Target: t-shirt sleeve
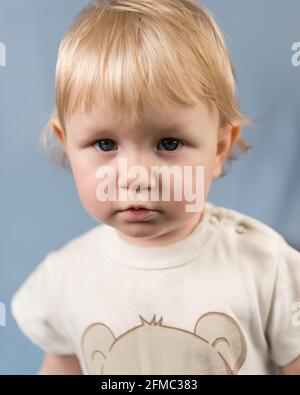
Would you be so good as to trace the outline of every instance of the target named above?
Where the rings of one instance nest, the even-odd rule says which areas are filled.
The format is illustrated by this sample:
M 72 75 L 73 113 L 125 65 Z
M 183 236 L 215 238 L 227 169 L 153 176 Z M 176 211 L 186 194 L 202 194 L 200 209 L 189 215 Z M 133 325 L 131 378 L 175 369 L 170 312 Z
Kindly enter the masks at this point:
M 36 345 L 46 352 L 57 354 L 74 354 L 73 348 L 57 319 L 58 312 L 61 307 L 59 299 L 59 289 L 61 282 L 59 276 L 55 259 L 55 253 L 51 251 L 35 269 L 15 293 L 11 301 L 11 312 L 19 327 L 26 336 Z
M 290 363 L 298 357 L 300 357 L 300 252 L 289 245 L 282 236 L 278 242 L 277 257 L 277 270 L 267 329 L 267 334 L 269 342 L 271 359 L 279 366 L 283 366 Z

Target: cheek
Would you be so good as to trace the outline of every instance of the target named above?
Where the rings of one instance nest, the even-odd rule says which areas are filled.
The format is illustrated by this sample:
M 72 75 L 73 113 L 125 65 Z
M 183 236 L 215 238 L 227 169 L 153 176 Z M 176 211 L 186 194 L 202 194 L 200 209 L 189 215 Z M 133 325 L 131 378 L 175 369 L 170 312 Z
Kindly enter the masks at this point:
M 99 182 L 96 177 L 97 166 L 92 166 L 86 161 L 74 156 L 69 158 L 75 183 L 80 200 L 85 209 L 93 216 L 95 217 L 96 213 L 99 214 L 99 210 L 101 211 L 105 211 L 106 202 L 100 202 L 97 200 L 96 193 L 97 187 Z
M 205 199 L 207 198 L 208 194 L 213 178 L 214 169 L 215 169 L 217 144 L 216 141 L 211 141 L 209 145 L 207 147 L 203 156 L 203 160 L 201 164 L 202 165 L 204 166 L 204 179 L 205 195 Z
M 204 190 L 204 199 L 206 200 L 212 182 L 215 165 L 216 156 L 215 153 L 215 147 L 212 143 L 210 146 L 205 147 L 205 149 L 201 150 L 198 155 L 195 155 L 190 163 L 193 167 L 192 178 L 190 182 L 193 184 L 191 188 L 194 193 Z M 197 171 L 197 166 L 199 168 Z
M 178 176 L 175 179 L 172 175 L 172 181 L 170 185 L 170 202 L 166 203 L 169 211 L 174 213 L 174 215 L 191 217 L 195 214 L 187 210 L 199 210 L 195 207 L 201 207 L 207 197 L 210 186 L 212 174 L 212 167 L 208 164 L 202 164 L 196 163 L 193 165 L 190 164 L 191 168 L 182 169 L 182 178 Z M 180 200 L 176 200 L 176 195 L 177 197 Z

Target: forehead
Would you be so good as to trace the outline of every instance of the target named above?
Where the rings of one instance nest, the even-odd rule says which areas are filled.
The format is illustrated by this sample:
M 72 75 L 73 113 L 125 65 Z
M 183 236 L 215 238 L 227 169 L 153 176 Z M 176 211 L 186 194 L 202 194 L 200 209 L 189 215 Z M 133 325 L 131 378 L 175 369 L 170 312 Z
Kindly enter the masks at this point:
M 216 125 L 219 118 L 217 109 L 215 105 L 210 105 L 202 99 L 197 100 L 194 107 L 177 104 L 167 104 L 162 108 L 151 109 L 147 108 L 142 112 L 139 113 L 139 120 L 131 122 L 124 111 L 113 110 L 104 97 L 98 95 L 97 99 L 88 112 L 76 112 L 71 115 L 67 121 L 66 126 L 75 129 L 76 125 L 80 125 L 80 130 L 89 130 L 93 131 L 106 130 L 111 130 L 116 131 L 121 130 L 123 134 L 125 129 L 132 130 L 138 129 L 148 131 L 149 129 L 154 130 L 161 130 L 165 128 L 175 127 L 179 129 L 197 124 L 204 127 Z

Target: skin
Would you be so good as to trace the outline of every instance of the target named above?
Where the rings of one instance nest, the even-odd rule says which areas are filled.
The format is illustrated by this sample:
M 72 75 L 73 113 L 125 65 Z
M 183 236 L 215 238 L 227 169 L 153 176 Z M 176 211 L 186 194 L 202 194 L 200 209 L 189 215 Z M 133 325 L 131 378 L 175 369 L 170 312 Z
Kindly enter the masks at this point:
M 145 167 L 149 174 L 148 185 L 145 179 L 142 188 L 150 188 L 150 169 L 151 165 L 171 167 L 175 165 L 182 167 L 186 165 L 192 166 L 201 165 L 205 167 L 204 197 L 206 201 L 212 180 L 220 175 L 222 164 L 239 136 L 241 130 L 227 125 L 218 130 L 219 116 L 217 108 L 209 109 L 207 105 L 199 101 L 194 108 L 186 108 L 179 106 L 167 107 L 164 112 L 149 112 L 143 116 L 140 124 L 130 125 L 125 117 L 115 118 L 107 104 L 100 97 L 90 113 L 74 113 L 66 122 L 66 137 L 57 120 L 53 120 L 52 129 L 61 143 L 69 159 L 80 199 L 87 212 L 96 220 L 114 227 L 122 238 L 132 244 L 139 245 L 155 246 L 173 243 L 182 239 L 192 232 L 201 219 L 203 212 L 190 213 L 185 211 L 185 205 L 192 202 L 184 201 L 152 201 L 150 196 L 147 202 L 139 202 L 154 210 L 160 210 L 160 214 L 153 220 L 146 222 L 128 222 L 115 212 L 135 201 L 119 202 L 107 201 L 99 202 L 95 195 L 99 181 L 95 176 L 98 166 L 108 165 L 112 166 L 118 176 L 119 159 L 126 157 L 128 170 L 131 166 L 140 165 Z M 160 140 L 167 137 L 183 141 L 175 150 L 167 151 Z M 94 143 L 98 140 L 109 138 L 113 148 L 107 152 L 103 151 L 99 145 L 95 147 Z M 173 122 L 182 125 L 182 132 L 173 131 L 163 132 L 162 129 L 169 127 Z M 136 178 L 128 177 L 126 181 L 128 187 Z M 195 177 L 193 177 L 193 191 L 195 191 Z M 174 185 L 171 181 L 171 198 Z M 101 129 L 107 132 L 98 133 Z
M 183 239 L 191 233 L 203 218 L 203 211 L 190 213 L 185 211 L 186 200 L 178 201 L 156 201 L 138 202 L 161 212 L 155 219 L 145 222 L 128 222 L 116 212 L 135 201 L 111 201 L 99 202 L 96 197 L 96 191 L 99 181 L 96 177 L 96 170 L 99 166 L 110 165 L 115 169 L 118 181 L 118 160 L 126 156 L 128 171 L 131 166 L 142 165 L 150 172 L 150 165 L 204 166 L 204 197 L 206 201 L 213 179 L 217 179 L 221 174 L 223 164 L 240 135 L 240 127 L 226 124 L 219 128 L 219 114 L 216 107 L 208 107 L 206 103 L 199 100 L 194 107 L 170 106 L 165 108 L 163 112 L 145 112 L 139 122 L 131 125 L 124 115 L 116 119 L 104 99 L 99 97 L 89 113 L 73 113 L 66 121 L 66 135 L 62 130 L 58 119 L 53 119 L 51 127 L 54 133 L 68 157 L 81 202 L 85 209 L 95 220 L 109 225 L 115 228 L 121 238 L 134 245 L 155 246 L 170 244 Z M 77 356 L 63 356 L 46 354 L 40 374 L 82 374 Z M 300 374 L 300 358 L 280 369 L 281 374 Z M 178 139 L 178 146 L 169 152 L 160 141 L 164 138 Z M 99 145 L 100 139 L 112 139 L 107 142 L 112 146 L 111 151 L 103 151 Z M 164 133 L 163 128 L 169 127 L 174 123 L 181 124 L 181 132 L 170 130 Z M 148 182 L 144 182 L 143 187 L 150 190 L 150 176 Z M 137 178 L 131 179 L 127 177 L 125 187 Z M 192 181 L 195 192 L 195 176 Z M 174 186 L 171 183 L 171 197 Z
M 38 374 L 41 375 L 82 375 L 82 372 L 78 358 L 74 355 L 58 355 L 47 353 L 44 357 L 43 363 Z

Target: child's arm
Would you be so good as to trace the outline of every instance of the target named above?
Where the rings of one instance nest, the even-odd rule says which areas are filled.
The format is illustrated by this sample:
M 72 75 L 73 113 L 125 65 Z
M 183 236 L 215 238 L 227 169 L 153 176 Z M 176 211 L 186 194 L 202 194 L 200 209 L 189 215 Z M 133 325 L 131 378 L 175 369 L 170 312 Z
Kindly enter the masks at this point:
M 41 375 L 82 375 L 82 371 L 77 357 L 74 355 L 59 355 L 47 353 L 46 352 L 42 366 L 38 374 Z
M 300 375 L 300 356 L 287 365 L 278 368 L 280 369 L 281 374 L 286 375 Z

